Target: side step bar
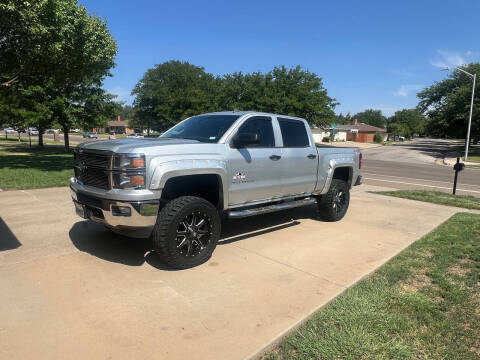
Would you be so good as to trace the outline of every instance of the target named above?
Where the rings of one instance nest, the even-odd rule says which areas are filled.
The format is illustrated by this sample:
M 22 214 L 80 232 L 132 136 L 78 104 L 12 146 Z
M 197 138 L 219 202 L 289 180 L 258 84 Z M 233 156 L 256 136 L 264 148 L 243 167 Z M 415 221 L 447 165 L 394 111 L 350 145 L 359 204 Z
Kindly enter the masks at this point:
M 289 209 L 316 203 L 316 199 L 312 198 L 306 198 L 304 199 L 291 201 L 262 207 L 248 209 L 242 210 L 232 210 L 228 211 L 229 218 L 241 218 L 256 215 L 268 213 L 273 212 L 280 210 Z

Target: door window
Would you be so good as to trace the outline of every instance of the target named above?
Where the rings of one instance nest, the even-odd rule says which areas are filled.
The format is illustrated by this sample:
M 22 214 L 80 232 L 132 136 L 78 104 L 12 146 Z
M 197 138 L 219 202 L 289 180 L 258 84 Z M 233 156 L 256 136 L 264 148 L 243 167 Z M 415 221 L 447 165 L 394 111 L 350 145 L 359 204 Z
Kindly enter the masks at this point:
M 287 119 L 278 118 L 278 119 L 282 135 L 284 147 L 309 147 L 309 140 L 307 132 L 304 124 L 302 121 Z
M 267 117 L 254 117 L 245 121 L 241 126 L 238 131 L 238 133 L 254 133 L 259 135 L 260 140 L 259 144 L 251 145 L 247 147 L 257 147 L 264 148 L 275 147 L 275 141 L 271 118 Z

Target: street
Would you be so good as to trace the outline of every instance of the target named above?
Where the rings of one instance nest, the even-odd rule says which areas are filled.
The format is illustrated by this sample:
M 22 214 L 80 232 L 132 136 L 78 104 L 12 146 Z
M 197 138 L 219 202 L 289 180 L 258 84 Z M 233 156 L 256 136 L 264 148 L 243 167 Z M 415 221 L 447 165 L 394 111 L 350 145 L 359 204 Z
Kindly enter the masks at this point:
M 399 189 L 421 189 L 448 192 L 452 192 L 454 173 L 452 167 L 443 165 L 443 158 L 446 153 L 454 152 L 456 147 L 462 143 L 445 140 L 431 139 L 417 139 L 412 142 L 361 150 L 364 156 L 362 171 L 364 183 L 373 185 L 389 187 Z M 480 168 L 467 168 L 458 175 L 457 194 L 480 196 Z

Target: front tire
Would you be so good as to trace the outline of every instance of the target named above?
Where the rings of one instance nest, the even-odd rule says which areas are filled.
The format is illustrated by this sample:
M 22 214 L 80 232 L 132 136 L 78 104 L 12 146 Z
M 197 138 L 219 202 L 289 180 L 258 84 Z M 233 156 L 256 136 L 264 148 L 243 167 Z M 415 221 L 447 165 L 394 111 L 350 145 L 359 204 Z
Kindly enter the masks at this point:
M 330 186 L 329 191 L 318 200 L 318 206 L 320 218 L 324 220 L 332 222 L 341 220 L 345 215 L 347 211 L 349 206 L 350 196 L 348 183 L 343 180 L 339 179 L 333 179 Z
M 204 199 L 192 196 L 182 196 L 171 201 L 164 206 L 158 215 L 156 224 L 152 233 L 152 239 L 154 248 L 159 255 L 161 259 L 171 266 L 177 269 L 184 269 L 193 267 L 202 264 L 210 258 L 216 246 L 220 236 L 221 226 L 219 213 L 211 203 Z

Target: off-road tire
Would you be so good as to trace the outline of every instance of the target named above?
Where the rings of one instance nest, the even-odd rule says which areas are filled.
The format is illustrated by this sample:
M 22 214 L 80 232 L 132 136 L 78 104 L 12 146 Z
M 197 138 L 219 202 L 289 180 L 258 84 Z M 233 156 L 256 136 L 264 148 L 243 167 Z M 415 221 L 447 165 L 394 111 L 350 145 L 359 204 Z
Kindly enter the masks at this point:
M 211 203 L 204 199 L 192 196 L 182 196 L 167 203 L 159 212 L 155 226 L 152 233 L 152 240 L 154 249 L 162 260 L 171 267 L 178 269 L 184 269 L 193 267 L 202 264 L 210 258 L 216 246 L 220 236 L 221 228 L 220 216 L 217 210 Z M 184 218 L 189 214 L 197 211 L 207 215 L 210 222 L 210 240 L 201 253 L 196 256 L 187 257 L 178 252 L 176 241 L 177 237 L 177 230 Z
M 333 179 L 331 183 L 329 191 L 325 194 L 320 197 L 318 201 L 318 209 L 320 218 L 323 220 L 332 222 L 341 220 L 345 215 L 348 209 L 350 198 L 349 188 L 348 184 L 344 180 L 338 179 Z M 339 194 L 344 197 L 343 202 L 341 207 L 338 206 L 338 200 L 337 198 Z

